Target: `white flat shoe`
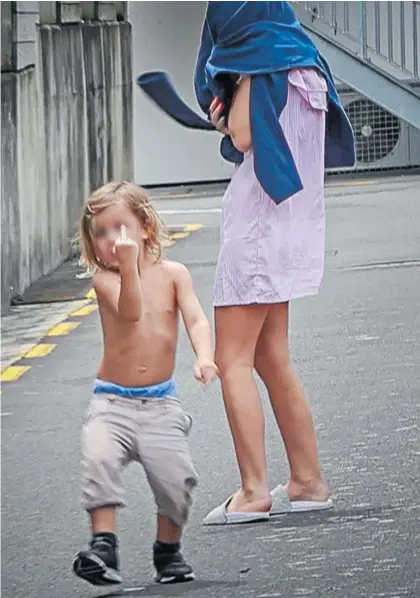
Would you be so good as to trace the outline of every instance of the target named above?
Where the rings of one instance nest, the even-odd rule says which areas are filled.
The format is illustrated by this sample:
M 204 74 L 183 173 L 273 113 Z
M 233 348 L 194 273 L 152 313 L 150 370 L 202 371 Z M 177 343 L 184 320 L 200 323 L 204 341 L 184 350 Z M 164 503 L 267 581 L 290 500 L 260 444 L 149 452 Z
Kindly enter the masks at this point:
M 207 514 L 203 521 L 203 525 L 225 525 L 242 524 L 260 521 L 268 521 L 270 516 L 270 511 L 264 512 L 228 512 L 227 508 L 233 497 L 233 495 L 225 501 L 225 502 L 218 506 Z
M 324 501 L 317 501 L 305 500 L 291 501 L 284 486 L 280 484 L 270 492 L 273 500 L 271 511 L 270 510 L 271 515 L 276 515 L 290 513 L 297 513 L 317 511 L 327 510 L 333 507 L 333 502 L 330 498 Z

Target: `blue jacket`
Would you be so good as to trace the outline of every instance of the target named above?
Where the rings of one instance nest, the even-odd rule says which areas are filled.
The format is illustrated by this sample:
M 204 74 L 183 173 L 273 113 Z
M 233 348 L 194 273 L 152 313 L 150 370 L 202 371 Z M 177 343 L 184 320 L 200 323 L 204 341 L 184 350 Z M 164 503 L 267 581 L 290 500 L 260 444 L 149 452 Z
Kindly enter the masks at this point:
M 279 122 L 279 117 L 287 102 L 288 82 L 288 71 L 293 68 L 314 67 L 325 77 L 328 87 L 328 111 L 326 120 L 325 159 L 326 168 L 353 166 L 355 161 L 354 135 L 350 123 L 339 99 L 329 67 L 301 26 L 288 2 L 276 1 L 237 2 L 229 1 L 208 2 L 195 71 L 194 86 L 198 102 L 204 113 L 208 115 L 211 102 L 216 95 L 229 107 L 232 98 L 233 86 L 229 74 L 251 75 L 250 120 L 255 174 L 265 191 L 276 203 L 280 203 L 301 190 L 303 186 L 292 155 Z M 166 112 L 179 122 L 189 127 L 213 131 L 212 125 L 194 113 L 179 97 L 165 72 L 145 73 L 136 80 L 144 92 Z M 235 149 L 229 136 L 224 136 L 221 145 L 221 154 L 228 161 L 239 163 L 243 160 L 243 155 Z

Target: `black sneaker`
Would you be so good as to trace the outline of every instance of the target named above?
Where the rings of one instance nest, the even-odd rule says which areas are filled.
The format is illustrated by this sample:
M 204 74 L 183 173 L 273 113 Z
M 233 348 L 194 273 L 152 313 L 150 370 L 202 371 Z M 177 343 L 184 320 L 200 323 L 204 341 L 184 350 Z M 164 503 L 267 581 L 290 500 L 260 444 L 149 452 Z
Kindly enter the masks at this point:
M 115 534 L 96 534 L 90 542 L 90 546 L 87 550 L 81 551 L 77 554 L 73 562 L 73 571 L 79 577 L 96 586 L 102 586 L 118 584 L 122 583 L 122 579 L 119 573 L 119 565 Z
M 162 584 L 179 583 L 191 581 L 195 579 L 195 576 L 192 567 L 186 563 L 182 554 L 179 549 L 175 550 L 167 551 L 162 547 L 161 543 L 155 543 L 154 548 L 153 562 L 156 569 L 156 574 L 155 581 Z M 180 545 L 172 545 L 174 548 Z M 160 544 L 161 548 L 156 546 Z

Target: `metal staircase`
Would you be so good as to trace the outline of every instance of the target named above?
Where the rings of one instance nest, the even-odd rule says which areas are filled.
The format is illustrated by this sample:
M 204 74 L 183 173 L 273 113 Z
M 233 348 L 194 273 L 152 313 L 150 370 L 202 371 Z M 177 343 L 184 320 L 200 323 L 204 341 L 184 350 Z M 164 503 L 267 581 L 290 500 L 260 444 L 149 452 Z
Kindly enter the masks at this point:
M 419 71 L 420 49 L 420 2 L 409 1 L 403 2 L 392 2 L 380 1 L 326 2 L 294 2 L 293 7 L 302 24 L 328 62 L 335 77 L 360 94 L 392 115 L 403 120 L 413 127 L 420 129 L 420 78 Z

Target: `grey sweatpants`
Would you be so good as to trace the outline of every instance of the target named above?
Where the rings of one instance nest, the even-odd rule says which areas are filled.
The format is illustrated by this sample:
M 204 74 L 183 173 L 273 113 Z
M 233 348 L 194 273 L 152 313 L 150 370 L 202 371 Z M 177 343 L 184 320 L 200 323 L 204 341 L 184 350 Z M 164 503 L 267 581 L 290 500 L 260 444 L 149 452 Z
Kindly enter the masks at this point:
M 143 399 L 120 398 L 114 395 L 95 395 L 88 409 L 82 433 L 83 506 L 88 511 L 105 506 L 125 506 L 121 476 L 121 469 L 134 460 L 143 466 L 149 483 L 155 497 L 158 513 L 171 519 L 176 525 L 183 526 L 188 519 L 191 503 L 191 492 L 198 482 L 198 477 L 194 468 L 187 439 L 193 420 L 182 408 L 178 400 L 173 398 Z

